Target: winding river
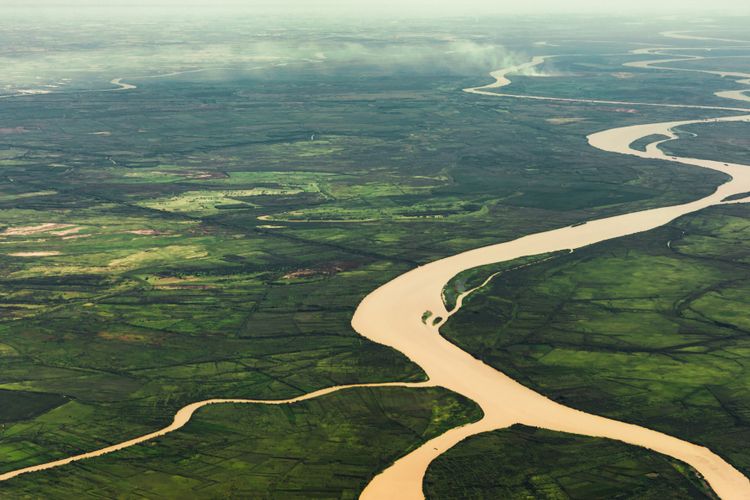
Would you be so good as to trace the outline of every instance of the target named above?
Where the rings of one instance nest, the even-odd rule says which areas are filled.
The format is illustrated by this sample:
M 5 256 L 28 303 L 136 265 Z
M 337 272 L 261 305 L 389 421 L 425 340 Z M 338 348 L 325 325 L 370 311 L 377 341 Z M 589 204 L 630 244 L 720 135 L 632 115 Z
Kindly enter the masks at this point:
M 750 480 L 711 450 L 674 437 L 638 426 L 590 414 L 561 405 L 526 387 L 475 358 L 441 336 L 438 329 L 455 310 L 447 311 L 442 299 L 443 287 L 458 273 L 474 267 L 563 250 L 571 250 L 607 240 L 654 229 L 684 215 L 721 203 L 729 196 L 750 192 L 750 166 L 701 159 L 669 156 L 659 149 L 660 144 L 677 138 L 674 129 L 680 126 L 705 123 L 750 121 L 750 109 L 715 106 L 673 105 L 502 94 L 492 91 L 510 85 L 509 74 L 521 72 L 543 63 L 545 57 L 536 57 L 531 62 L 491 73 L 496 82 L 464 91 L 482 96 L 605 104 L 621 104 L 725 111 L 730 110 L 741 114 L 708 119 L 647 124 L 612 129 L 590 135 L 587 140 L 592 147 L 608 152 L 702 167 L 728 174 L 732 179 L 705 198 L 684 204 L 642 211 L 591 221 L 583 224 L 525 236 L 512 241 L 472 250 L 419 267 L 378 288 L 361 302 L 352 319 L 353 328 L 364 337 L 402 352 L 426 372 L 430 382 L 379 384 L 333 387 L 288 400 L 270 401 L 239 399 L 206 400 L 188 405 L 177 413 L 172 424 L 156 432 L 92 452 L 2 474 L 0 482 L 20 475 L 114 452 L 164 435 L 185 425 L 197 409 L 208 405 L 225 403 L 290 404 L 355 387 L 444 387 L 471 399 L 481 406 L 485 416 L 477 422 L 451 430 L 429 441 L 400 459 L 372 480 L 362 494 L 362 499 L 423 499 L 422 482 L 428 466 L 439 455 L 469 436 L 518 424 L 588 436 L 609 438 L 650 449 L 680 460 L 695 468 L 719 496 L 726 500 L 750 499 Z M 661 135 L 669 138 L 649 144 L 645 152 L 629 147 L 636 140 L 653 135 Z M 436 325 L 422 323 L 425 311 L 444 319 Z M 741 90 L 716 95 L 741 100 L 749 100 Z M 644 69 L 666 60 L 631 63 Z M 656 54 L 665 49 L 642 49 L 634 54 Z M 696 56 L 685 56 L 678 60 L 691 60 Z M 724 72 L 723 76 L 742 76 Z
M 448 449 L 469 436 L 518 424 L 588 436 L 609 438 L 650 449 L 688 463 L 698 471 L 722 499 L 750 499 L 750 480 L 709 449 L 642 427 L 586 413 L 561 405 L 526 387 L 473 357 L 442 337 L 438 327 L 422 323 L 422 313 L 430 310 L 434 316 L 448 317 L 441 294 L 446 282 L 465 269 L 551 252 L 576 249 L 607 240 L 657 228 L 681 216 L 721 203 L 729 196 L 750 191 L 750 166 L 700 159 L 668 156 L 657 146 L 677 137 L 673 130 L 679 126 L 717 122 L 750 122 L 750 109 L 731 108 L 747 114 L 711 119 L 669 122 L 630 126 L 591 134 L 587 139 L 591 146 L 604 151 L 649 159 L 670 161 L 724 172 L 733 178 L 708 197 L 689 203 L 626 214 L 527 236 L 508 242 L 469 251 L 422 266 L 393 280 L 366 297 L 356 312 L 353 321 L 354 328 L 369 339 L 398 349 L 423 368 L 432 382 L 466 396 L 478 403 L 486 413 L 480 421 L 448 432 L 430 441 L 398 461 L 375 478 L 363 492 L 363 499 L 422 498 L 422 480 L 429 464 Z M 496 82 L 483 87 L 464 89 L 470 93 L 486 96 L 495 95 L 490 89 L 508 85 L 507 74 L 521 71 L 543 62 L 544 58 L 538 57 L 528 64 L 493 73 Z M 630 147 L 635 140 L 652 135 L 663 135 L 669 138 L 650 144 L 643 153 Z M 501 94 L 502 97 L 529 97 Z M 600 102 L 592 99 L 579 102 Z

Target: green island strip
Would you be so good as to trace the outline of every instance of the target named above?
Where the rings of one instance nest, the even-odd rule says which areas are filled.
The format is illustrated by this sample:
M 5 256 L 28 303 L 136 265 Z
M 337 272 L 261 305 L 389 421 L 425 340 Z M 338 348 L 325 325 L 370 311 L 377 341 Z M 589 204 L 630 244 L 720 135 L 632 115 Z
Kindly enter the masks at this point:
M 745 193 L 740 193 L 726 197 L 723 201 L 727 202 L 728 201 L 734 201 L 739 200 L 750 197 L 750 192 L 743 192 Z
M 488 280 L 501 274 L 509 271 L 542 262 L 559 255 L 563 255 L 568 252 L 557 252 L 546 254 L 526 257 L 510 261 L 473 268 L 465 271 L 452 278 L 443 290 L 443 300 L 447 310 L 451 311 L 456 307 L 459 296 L 467 292 L 475 290 L 476 291 L 485 283 L 489 284 Z
M 630 147 L 636 150 L 640 151 L 645 152 L 647 146 L 655 142 L 670 139 L 670 137 L 665 135 L 659 134 L 653 134 L 641 138 L 631 144 Z

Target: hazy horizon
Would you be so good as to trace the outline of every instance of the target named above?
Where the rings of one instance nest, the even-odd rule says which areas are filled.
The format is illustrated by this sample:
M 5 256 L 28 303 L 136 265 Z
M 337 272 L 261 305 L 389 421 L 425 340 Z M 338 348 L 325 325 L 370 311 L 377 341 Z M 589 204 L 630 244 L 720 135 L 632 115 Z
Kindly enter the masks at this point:
M 201 13 L 228 13 L 239 14 L 328 17 L 422 17 L 500 15 L 541 15 L 548 14 L 631 15 L 642 14 L 675 15 L 699 13 L 711 16 L 734 15 L 750 15 L 750 4 L 744 0 L 718 0 L 708 3 L 704 0 L 664 0 L 656 5 L 650 0 L 635 0 L 615 4 L 594 0 L 572 0 L 565 2 L 554 0 L 529 0 L 525 2 L 508 4 L 490 0 L 465 0 L 461 2 L 442 0 L 380 0 L 377 4 L 364 0 L 249 0 L 176 0 L 136 1 L 116 0 L 109 1 L 105 7 L 100 0 L 6 0 L 5 7 L 12 11 L 40 14 L 46 10 L 58 12 L 63 10 L 72 15 L 81 14 L 93 14 L 111 11 L 126 12 L 133 14 L 164 13 L 176 12 L 180 14 Z

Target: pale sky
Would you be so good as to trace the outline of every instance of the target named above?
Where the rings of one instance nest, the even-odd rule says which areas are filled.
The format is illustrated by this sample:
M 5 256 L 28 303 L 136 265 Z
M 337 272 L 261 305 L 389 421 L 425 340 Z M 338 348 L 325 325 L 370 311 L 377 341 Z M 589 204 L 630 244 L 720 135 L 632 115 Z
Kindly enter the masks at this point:
M 570 13 L 608 14 L 625 13 L 647 14 L 656 10 L 660 14 L 682 14 L 700 11 L 705 15 L 750 15 L 750 0 L 745 0 L 0 0 L 0 12 L 6 7 L 33 11 L 42 7 L 56 7 L 79 12 L 99 10 L 110 8 L 125 8 L 131 12 L 154 10 L 174 10 L 181 13 L 192 11 L 239 11 L 246 13 L 293 15 L 311 15 L 331 17 L 346 15 L 362 16 L 373 15 L 395 17 L 421 15 L 427 16 L 446 15 L 452 16 L 461 15 Z

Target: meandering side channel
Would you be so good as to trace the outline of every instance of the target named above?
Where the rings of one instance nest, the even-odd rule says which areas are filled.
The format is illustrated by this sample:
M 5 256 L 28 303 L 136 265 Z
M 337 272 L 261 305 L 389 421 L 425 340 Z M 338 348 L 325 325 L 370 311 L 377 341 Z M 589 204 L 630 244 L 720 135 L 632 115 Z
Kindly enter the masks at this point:
M 404 387 L 408 388 L 433 387 L 434 383 L 430 382 L 402 383 L 386 383 L 360 384 L 330 387 L 292 398 L 283 400 L 228 399 L 211 399 L 192 403 L 180 409 L 175 415 L 171 424 L 159 430 L 119 443 L 97 450 L 46 463 L 15 470 L 0 475 L 0 481 L 5 481 L 27 473 L 43 471 L 87 459 L 99 457 L 155 439 L 182 428 L 189 422 L 196 411 L 207 406 L 221 404 L 247 404 L 280 405 L 293 404 L 313 399 L 348 389 L 363 388 Z

